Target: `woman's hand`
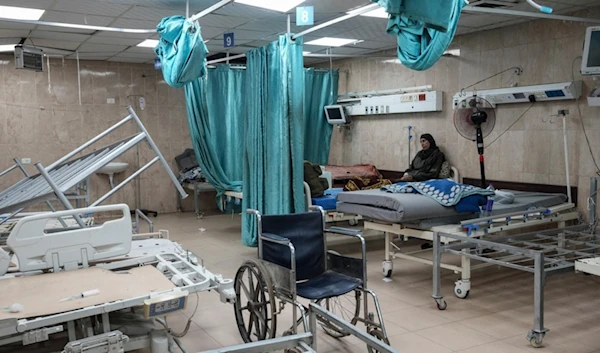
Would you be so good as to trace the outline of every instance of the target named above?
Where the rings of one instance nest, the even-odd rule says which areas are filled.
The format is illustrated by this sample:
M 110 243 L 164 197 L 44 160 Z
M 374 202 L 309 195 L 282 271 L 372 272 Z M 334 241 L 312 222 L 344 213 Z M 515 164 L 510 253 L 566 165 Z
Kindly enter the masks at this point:
M 407 173 L 405 173 L 400 180 L 403 181 L 411 181 L 413 180 L 412 176 Z

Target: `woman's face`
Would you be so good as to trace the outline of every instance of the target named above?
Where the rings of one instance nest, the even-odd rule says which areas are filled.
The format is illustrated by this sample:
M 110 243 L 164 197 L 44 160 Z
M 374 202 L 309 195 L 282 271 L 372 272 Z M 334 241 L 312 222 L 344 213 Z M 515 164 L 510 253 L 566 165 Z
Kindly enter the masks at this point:
M 423 150 L 428 150 L 430 147 L 430 142 L 428 140 L 424 139 L 420 139 L 420 143 Z

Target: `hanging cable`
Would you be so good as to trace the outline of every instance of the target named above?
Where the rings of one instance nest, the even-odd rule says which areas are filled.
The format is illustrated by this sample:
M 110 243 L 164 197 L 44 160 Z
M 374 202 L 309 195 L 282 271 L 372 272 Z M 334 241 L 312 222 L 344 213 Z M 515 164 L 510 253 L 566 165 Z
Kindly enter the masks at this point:
M 484 148 L 487 148 L 493 144 L 496 141 L 513 126 L 533 107 L 535 103 L 536 102 L 532 102 L 532 104 L 520 115 L 518 119 L 517 119 L 505 130 L 497 137 Z
M 576 100 L 579 117 L 582 127 L 587 145 L 594 164 L 596 168 L 596 174 L 600 176 L 600 167 L 599 167 L 590 144 L 590 140 L 589 140 L 583 119 L 580 108 L 580 99 Z M 572 63 L 571 71 L 572 75 L 572 80 L 575 81 L 575 80 L 574 66 L 577 59 L 582 59 L 582 55 L 574 59 Z
M 474 83 L 461 89 L 461 96 L 464 96 L 464 92 L 465 90 L 478 84 L 500 75 L 506 72 L 514 69 L 516 74 L 519 75 L 523 72 L 523 69 L 519 67 L 515 66 L 504 70 L 484 79 Z

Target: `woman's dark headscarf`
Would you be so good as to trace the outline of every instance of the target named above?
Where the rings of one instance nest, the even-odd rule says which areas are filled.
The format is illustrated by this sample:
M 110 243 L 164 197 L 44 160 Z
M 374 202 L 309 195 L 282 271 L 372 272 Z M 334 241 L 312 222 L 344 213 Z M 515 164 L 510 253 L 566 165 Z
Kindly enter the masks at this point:
M 427 150 L 422 150 L 418 153 L 421 154 L 422 158 L 428 158 L 434 151 L 438 149 L 438 148 L 434 139 L 432 135 L 427 133 L 421 135 L 420 139 L 424 139 L 428 141 L 430 144 L 430 148 Z

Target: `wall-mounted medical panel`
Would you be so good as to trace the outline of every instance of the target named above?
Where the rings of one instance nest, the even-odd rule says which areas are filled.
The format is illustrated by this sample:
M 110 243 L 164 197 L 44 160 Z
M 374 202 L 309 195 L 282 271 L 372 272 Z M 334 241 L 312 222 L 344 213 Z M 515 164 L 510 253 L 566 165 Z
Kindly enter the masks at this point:
M 441 111 L 443 103 L 443 91 L 427 91 L 425 92 L 420 92 L 399 94 L 354 98 L 338 100 L 338 104 L 344 105 L 346 113 L 351 116 L 370 115 L 378 115 Z

